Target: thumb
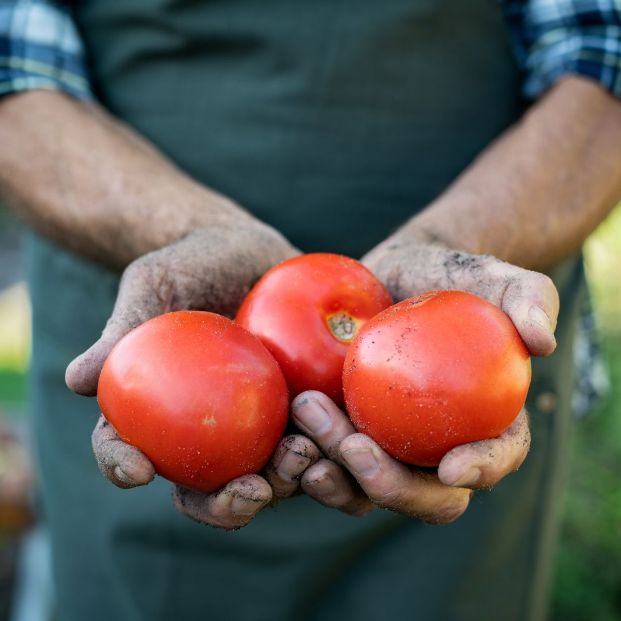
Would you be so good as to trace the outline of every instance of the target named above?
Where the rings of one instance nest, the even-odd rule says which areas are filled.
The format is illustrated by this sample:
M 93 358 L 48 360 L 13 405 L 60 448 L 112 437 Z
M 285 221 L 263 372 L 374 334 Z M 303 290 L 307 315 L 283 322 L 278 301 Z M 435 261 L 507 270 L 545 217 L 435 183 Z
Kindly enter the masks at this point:
M 119 340 L 134 328 L 165 311 L 162 294 L 159 290 L 163 284 L 160 278 L 157 291 L 154 285 L 153 270 L 149 261 L 139 259 L 127 267 L 121 280 L 113 312 L 104 329 L 100 338 L 88 349 L 71 362 L 66 369 L 65 378 L 66 385 L 75 393 L 85 396 L 96 396 L 99 377 L 104 363 L 112 349 Z
M 127 329 L 113 321 L 113 316 L 109 321 L 100 338 L 88 349 L 72 361 L 66 369 L 65 378 L 66 385 L 75 393 L 85 396 L 95 396 L 97 392 L 98 380 L 104 363 L 113 347 L 131 328 Z

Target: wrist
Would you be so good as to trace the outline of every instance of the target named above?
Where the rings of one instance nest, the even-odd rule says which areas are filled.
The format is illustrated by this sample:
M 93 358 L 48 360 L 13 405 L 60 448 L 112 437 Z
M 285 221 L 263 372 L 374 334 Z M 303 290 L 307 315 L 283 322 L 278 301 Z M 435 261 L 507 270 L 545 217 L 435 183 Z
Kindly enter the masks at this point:
M 237 266 L 245 275 L 243 281 L 252 284 L 273 266 L 300 253 L 281 233 L 271 226 L 259 220 L 233 203 L 231 211 L 223 210 L 218 217 L 200 225 L 184 234 L 182 238 L 193 238 L 199 240 L 209 239 L 211 244 L 222 242 L 228 245 L 232 240 L 240 251 L 237 261 L 246 264 Z

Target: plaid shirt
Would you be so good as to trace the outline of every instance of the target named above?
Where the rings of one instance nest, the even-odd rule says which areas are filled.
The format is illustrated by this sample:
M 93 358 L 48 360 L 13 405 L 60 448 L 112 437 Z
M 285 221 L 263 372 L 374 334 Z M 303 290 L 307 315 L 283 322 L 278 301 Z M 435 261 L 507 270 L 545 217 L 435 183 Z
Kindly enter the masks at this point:
M 61 2 L 50 0 L 0 0 L 0 95 L 13 92 L 37 89 L 62 90 L 84 100 L 91 97 L 84 59 L 82 42 L 71 17 L 69 8 Z
M 564 74 L 579 74 L 593 79 L 621 98 L 621 0 L 503 0 L 502 4 L 509 27 L 517 58 L 525 72 L 524 93 L 528 98 L 537 98 Z M 0 0 L 0 94 L 38 88 L 62 90 L 80 98 L 91 98 L 82 44 L 71 18 L 70 9 L 60 0 Z
M 600 83 L 613 94 L 621 98 L 621 0 L 507 0 L 502 3 L 511 34 L 517 58 L 525 72 L 524 93 L 528 98 L 535 98 L 544 92 L 563 75 L 576 74 L 588 77 Z

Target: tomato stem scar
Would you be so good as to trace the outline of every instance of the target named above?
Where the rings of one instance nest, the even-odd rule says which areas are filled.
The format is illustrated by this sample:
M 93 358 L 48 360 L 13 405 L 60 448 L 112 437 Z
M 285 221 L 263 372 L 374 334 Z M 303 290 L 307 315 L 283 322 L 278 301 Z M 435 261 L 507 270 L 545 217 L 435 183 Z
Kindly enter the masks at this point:
M 331 333 L 337 340 L 348 344 L 356 335 L 361 326 L 362 322 L 356 319 L 344 312 L 338 312 L 328 316 L 326 320 Z

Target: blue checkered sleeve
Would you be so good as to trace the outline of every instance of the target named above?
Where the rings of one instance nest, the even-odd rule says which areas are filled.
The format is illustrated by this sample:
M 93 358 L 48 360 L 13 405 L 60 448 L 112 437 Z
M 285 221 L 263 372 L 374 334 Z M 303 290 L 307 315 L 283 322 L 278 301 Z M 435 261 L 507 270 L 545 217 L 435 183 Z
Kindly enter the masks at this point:
M 50 0 L 0 0 L 0 95 L 21 91 L 37 89 L 61 90 L 81 99 L 88 99 L 92 97 L 87 76 L 82 43 L 71 17 L 70 9 L 64 2 Z
M 621 98 L 621 0 L 505 0 L 503 4 L 518 59 L 525 72 L 524 93 L 528 98 L 538 97 L 564 75 L 576 74 L 588 77 L 598 82 L 615 95 Z

